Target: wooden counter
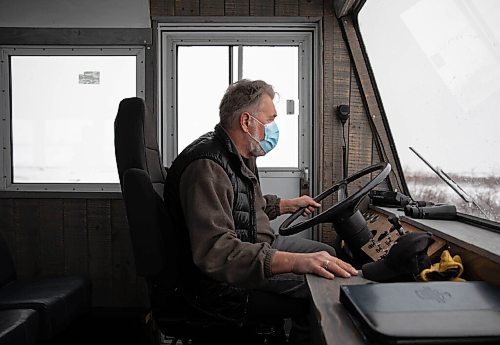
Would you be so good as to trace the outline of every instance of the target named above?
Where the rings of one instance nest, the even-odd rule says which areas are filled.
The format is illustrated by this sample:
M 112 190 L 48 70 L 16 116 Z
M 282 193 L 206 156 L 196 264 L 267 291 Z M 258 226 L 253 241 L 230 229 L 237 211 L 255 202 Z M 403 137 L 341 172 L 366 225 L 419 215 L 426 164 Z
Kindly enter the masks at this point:
M 306 277 L 312 296 L 312 305 L 314 318 L 313 331 L 315 344 L 337 345 L 352 345 L 365 344 L 362 336 L 355 327 L 347 312 L 339 301 L 339 297 L 340 285 L 363 284 L 369 283 L 370 281 L 358 276 L 347 279 L 337 277 L 332 280 L 330 280 L 313 275 L 307 275 Z

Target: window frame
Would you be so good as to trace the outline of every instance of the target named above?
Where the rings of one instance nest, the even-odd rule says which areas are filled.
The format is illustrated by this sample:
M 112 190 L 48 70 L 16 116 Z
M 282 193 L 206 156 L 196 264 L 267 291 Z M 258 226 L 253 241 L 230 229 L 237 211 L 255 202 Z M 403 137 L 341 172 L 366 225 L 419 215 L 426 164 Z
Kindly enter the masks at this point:
M 145 98 L 146 89 L 145 73 L 145 46 L 72 46 L 0 46 L 0 87 L 2 91 L 0 97 L 1 103 L 0 112 L 2 119 L 0 126 L 0 131 L 2 138 L 2 149 L 0 153 L 0 168 L 2 172 L 2 180 L 0 184 L 0 192 L 46 192 L 110 192 L 114 193 L 120 191 L 120 183 L 13 183 L 12 147 L 11 76 L 11 56 L 136 56 L 136 96 Z
M 172 47 L 175 53 L 169 56 L 173 58 L 173 62 L 169 67 L 177 65 L 177 48 L 181 46 L 256 46 L 264 46 L 268 45 L 277 46 L 285 46 L 296 45 L 300 51 L 308 50 L 303 46 L 307 44 L 306 39 L 298 36 L 293 36 L 287 39 L 279 38 L 272 34 L 261 34 L 251 37 L 250 39 L 245 37 L 245 33 L 235 33 L 225 34 L 218 33 L 207 41 L 195 38 L 191 39 L 182 34 L 172 33 L 166 39 L 166 47 Z M 171 115 L 166 117 L 166 125 L 164 133 L 166 136 L 164 141 L 167 145 L 163 148 L 166 153 L 166 162 L 167 166 L 173 162 L 169 157 L 174 157 L 178 149 L 178 134 L 177 113 L 171 113 Z M 298 135 L 299 145 L 300 149 L 298 155 L 298 171 L 303 168 L 305 158 L 309 149 L 309 142 L 304 139 L 306 135 L 303 130 L 309 126 L 307 117 L 302 116 L 298 118 L 302 123 L 302 130 Z M 165 104 L 173 105 L 173 109 L 177 110 L 177 102 L 176 85 L 177 81 L 176 68 L 173 70 L 167 67 L 166 74 L 167 88 L 173 91 L 166 94 L 167 100 Z M 302 89 L 299 82 L 299 99 L 301 108 L 308 108 L 307 97 L 303 97 L 303 92 L 311 88 L 308 85 Z M 299 64 L 299 79 L 304 79 L 304 73 L 308 73 L 301 69 Z M 266 170 L 278 171 L 283 169 L 275 168 L 266 168 Z M 241 66 L 239 66 L 239 74 L 241 74 Z M 239 75 L 236 79 L 240 79 Z
M 273 167 L 259 167 L 259 176 L 263 181 L 272 178 L 278 178 L 286 180 L 296 180 L 300 183 L 301 193 L 307 192 L 313 195 L 319 194 L 322 174 L 320 170 L 321 154 L 321 142 L 323 107 L 322 101 L 323 61 L 323 17 L 272 17 L 272 23 L 268 17 L 205 17 L 201 18 L 185 17 L 153 18 L 153 26 L 155 30 L 156 59 L 157 63 L 156 69 L 155 98 L 159 124 L 158 136 L 163 154 L 163 164 L 168 167 L 177 153 L 177 144 L 172 146 L 172 142 L 177 140 L 177 107 L 170 108 L 176 100 L 175 95 L 166 95 L 176 87 L 175 73 L 171 72 L 167 76 L 167 68 L 175 71 L 176 59 L 166 59 L 163 54 L 168 50 L 177 51 L 166 44 L 166 36 L 171 35 L 171 45 L 173 34 L 188 34 L 193 41 L 200 40 L 199 36 L 204 35 L 200 45 L 252 45 L 248 39 L 250 34 L 255 36 L 253 41 L 258 45 L 268 46 L 279 45 L 285 46 L 296 45 L 297 40 L 303 40 L 305 47 L 304 51 L 308 54 L 306 66 L 298 70 L 299 78 L 305 77 L 308 81 L 298 88 L 299 102 L 294 109 L 306 109 L 308 116 L 301 116 L 299 111 L 299 147 L 297 168 Z M 316 228 L 312 233 L 312 238 L 320 238 Z M 299 60 L 305 58 L 300 56 L 303 52 L 299 49 Z M 173 37 L 183 40 L 186 45 L 185 37 Z M 232 70 L 229 77 L 237 72 Z M 303 122 L 303 117 L 307 118 L 307 123 Z M 309 137 L 302 135 L 306 131 Z M 234 63 L 242 64 L 240 60 Z
M 319 67 L 316 59 L 321 47 L 317 40 L 319 30 L 317 21 L 299 23 L 240 23 L 236 22 L 224 23 L 173 23 L 161 22 L 157 24 L 158 60 L 159 69 L 158 78 L 158 107 L 161 119 L 163 131 L 158 133 L 161 140 L 164 164 L 169 166 L 176 155 L 177 149 L 177 126 L 176 81 L 177 47 L 182 45 L 223 46 L 288 46 L 293 45 L 299 47 L 299 59 L 303 59 L 303 65 L 308 66 L 306 71 L 299 65 L 299 80 L 309 76 L 303 86 L 299 86 L 299 92 L 300 108 L 307 109 L 312 115 L 309 120 L 305 117 L 300 117 L 302 131 L 298 135 L 299 145 L 298 168 L 293 171 L 289 168 L 264 168 L 259 170 L 261 176 L 288 177 L 300 173 L 306 167 L 311 167 L 318 158 L 312 147 L 318 147 L 316 128 L 312 124 L 317 122 L 318 106 L 319 102 L 312 90 L 317 88 Z M 308 131 L 312 137 L 308 139 L 304 131 Z M 172 105 L 167 110 L 167 105 Z M 308 52 L 312 53 L 309 57 Z

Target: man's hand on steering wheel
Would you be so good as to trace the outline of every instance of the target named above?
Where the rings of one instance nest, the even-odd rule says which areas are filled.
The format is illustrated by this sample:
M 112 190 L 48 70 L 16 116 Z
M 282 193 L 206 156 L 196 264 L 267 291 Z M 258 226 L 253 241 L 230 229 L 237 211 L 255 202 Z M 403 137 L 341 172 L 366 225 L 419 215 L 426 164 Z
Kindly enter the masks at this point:
M 289 214 L 293 213 L 302 208 L 304 208 L 303 215 L 306 216 L 314 212 L 316 209 L 321 207 L 321 204 L 317 202 L 311 197 L 307 195 L 302 196 L 297 198 L 285 199 L 281 199 L 279 204 L 280 210 L 280 214 Z
M 313 201 L 319 202 L 328 196 L 338 191 L 342 191 L 346 195 L 348 185 L 366 175 L 370 175 L 378 171 L 377 175 L 371 178 L 371 180 L 351 195 L 333 205 L 310 218 L 298 223 L 291 224 L 304 213 L 310 214 L 312 205 L 308 206 L 301 213 L 301 208 L 297 208 L 281 225 L 279 229 L 279 234 L 287 236 L 292 235 L 299 232 L 321 223 L 331 223 L 338 219 L 347 218 L 357 212 L 358 203 L 362 197 L 384 180 L 389 174 L 391 170 L 390 164 L 385 162 L 381 162 L 368 167 L 361 170 L 341 181 L 335 184 L 315 197 Z

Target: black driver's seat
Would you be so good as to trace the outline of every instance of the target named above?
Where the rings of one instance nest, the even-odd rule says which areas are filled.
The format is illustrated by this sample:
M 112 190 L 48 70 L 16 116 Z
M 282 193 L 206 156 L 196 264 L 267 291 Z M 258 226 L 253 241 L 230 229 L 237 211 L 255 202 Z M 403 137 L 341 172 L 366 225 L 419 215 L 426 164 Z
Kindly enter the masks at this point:
M 162 200 L 163 187 L 167 172 L 162 163 L 157 142 L 156 120 L 152 114 L 148 112 L 142 99 L 134 97 L 121 100 L 115 122 L 115 153 L 133 248 L 137 273 L 146 279 L 153 318 L 157 327 L 164 335 L 182 339 L 184 343 L 222 343 L 255 344 L 260 340 L 268 345 L 274 340 L 285 341 L 283 330 L 275 327 L 276 321 L 263 325 L 245 324 L 241 327 L 220 319 L 202 314 L 187 303 L 178 287 L 177 281 L 178 273 L 183 267 L 183 263 L 179 261 L 179 245 L 172 229 L 170 218 Z M 278 319 L 278 325 L 283 326 L 283 319 Z M 256 327 L 263 331 L 255 332 Z

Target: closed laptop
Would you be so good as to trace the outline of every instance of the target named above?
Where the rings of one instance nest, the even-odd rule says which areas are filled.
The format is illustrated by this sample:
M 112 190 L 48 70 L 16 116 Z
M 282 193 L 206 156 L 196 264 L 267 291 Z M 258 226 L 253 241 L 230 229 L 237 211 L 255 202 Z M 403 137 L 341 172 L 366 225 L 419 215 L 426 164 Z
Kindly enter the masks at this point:
M 342 285 L 340 292 L 340 302 L 346 307 L 354 322 L 370 342 L 384 344 L 472 344 L 493 343 L 500 344 L 500 289 L 484 282 L 407 282 L 405 283 L 378 283 L 362 285 Z

